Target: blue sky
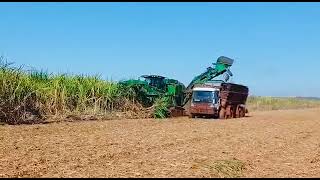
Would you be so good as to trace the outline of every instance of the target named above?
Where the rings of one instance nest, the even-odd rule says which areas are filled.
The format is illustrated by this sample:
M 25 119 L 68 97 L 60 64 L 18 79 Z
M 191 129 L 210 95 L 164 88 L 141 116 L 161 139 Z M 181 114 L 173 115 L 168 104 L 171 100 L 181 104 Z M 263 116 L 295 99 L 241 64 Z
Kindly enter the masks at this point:
M 105 79 L 118 80 L 137 77 L 143 74 L 157 74 L 176 79 L 187 85 L 193 77 L 201 73 L 221 55 L 235 59 L 235 64 L 230 68 L 234 75 L 232 82 L 248 85 L 251 95 L 274 96 L 320 96 L 320 3 L 147 3 L 102 3 L 0 3 L 0 54 L 18 65 L 25 65 L 55 73 L 99 74 Z

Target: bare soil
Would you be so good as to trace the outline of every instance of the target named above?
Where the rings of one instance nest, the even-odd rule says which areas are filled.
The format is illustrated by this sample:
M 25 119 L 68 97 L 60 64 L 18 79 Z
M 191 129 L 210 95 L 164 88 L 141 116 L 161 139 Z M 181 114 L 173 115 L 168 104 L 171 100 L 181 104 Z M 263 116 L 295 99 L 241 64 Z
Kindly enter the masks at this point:
M 226 120 L 191 119 L 187 117 L 159 120 L 152 119 L 89 121 L 66 122 L 32 125 L 0 125 L 0 177 L 320 177 L 320 108 L 316 109 L 285 110 L 277 111 L 251 112 L 248 117 Z

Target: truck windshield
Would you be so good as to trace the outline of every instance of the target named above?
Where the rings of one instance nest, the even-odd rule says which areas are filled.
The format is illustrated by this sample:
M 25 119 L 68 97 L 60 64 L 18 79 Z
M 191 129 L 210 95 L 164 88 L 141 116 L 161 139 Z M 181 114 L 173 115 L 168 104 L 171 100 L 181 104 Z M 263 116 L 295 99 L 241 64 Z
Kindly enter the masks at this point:
M 193 102 L 197 102 L 210 103 L 215 103 L 215 101 L 216 93 L 211 91 L 194 91 L 193 94 Z

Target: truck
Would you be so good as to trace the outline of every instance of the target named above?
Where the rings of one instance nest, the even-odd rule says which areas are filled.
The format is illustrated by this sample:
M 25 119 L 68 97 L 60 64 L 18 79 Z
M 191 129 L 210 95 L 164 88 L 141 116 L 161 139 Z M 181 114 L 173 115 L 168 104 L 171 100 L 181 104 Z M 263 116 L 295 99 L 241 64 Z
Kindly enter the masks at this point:
M 193 86 L 192 92 L 191 101 L 189 109 L 189 117 L 192 118 L 196 117 L 217 118 L 222 119 L 237 118 L 244 117 L 248 111 L 245 106 L 249 91 L 248 87 L 243 85 L 225 82 L 210 82 L 202 84 L 197 84 Z

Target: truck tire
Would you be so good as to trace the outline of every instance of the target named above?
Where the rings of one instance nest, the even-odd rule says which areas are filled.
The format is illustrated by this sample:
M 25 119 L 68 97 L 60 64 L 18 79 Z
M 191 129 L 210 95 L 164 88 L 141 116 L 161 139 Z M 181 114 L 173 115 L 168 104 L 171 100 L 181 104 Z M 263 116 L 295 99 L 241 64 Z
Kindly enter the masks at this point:
M 235 118 L 241 118 L 242 116 L 242 114 L 241 114 L 243 110 L 243 109 L 239 104 L 236 109 Z
M 229 116 L 230 119 L 234 118 L 234 113 L 235 115 L 234 108 L 235 110 L 234 106 L 230 106 L 230 118 Z
M 245 108 L 241 108 L 240 118 L 241 117 L 245 117 L 246 109 Z
M 233 110 L 232 117 L 235 118 L 236 118 L 237 114 L 237 106 L 232 106 L 232 112 Z
M 230 104 L 228 107 L 227 105 L 226 114 L 226 119 L 229 119 L 233 118 L 233 113 L 234 115 L 233 108 Z
M 239 118 L 243 117 L 243 108 L 242 107 L 238 107 L 238 116 Z
M 225 108 L 221 108 L 219 112 L 219 119 L 226 119 L 226 112 Z

